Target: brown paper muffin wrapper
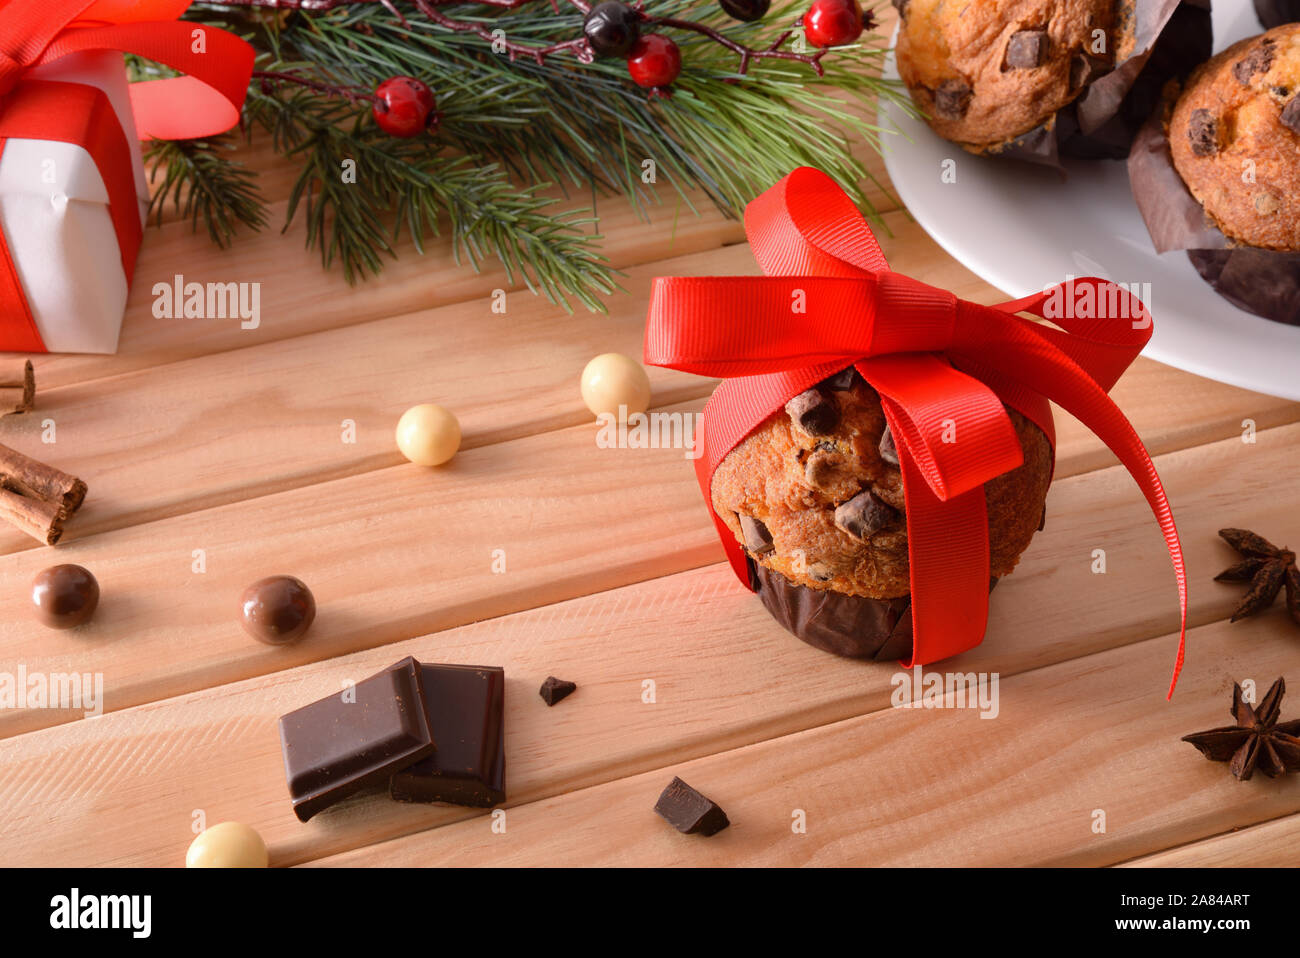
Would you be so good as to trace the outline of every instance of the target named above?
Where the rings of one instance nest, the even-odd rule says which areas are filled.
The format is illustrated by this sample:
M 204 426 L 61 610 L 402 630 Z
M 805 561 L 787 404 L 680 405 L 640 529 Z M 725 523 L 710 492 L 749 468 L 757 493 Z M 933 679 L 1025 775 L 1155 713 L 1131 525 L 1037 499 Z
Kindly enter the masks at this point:
M 1160 103 L 1139 132 L 1127 162 L 1133 195 L 1157 252 L 1186 251 L 1191 264 L 1213 289 L 1239 308 L 1268 319 L 1300 326 L 1300 252 L 1276 251 L 1235 245 L 1209 221 L 1202 207 L 1188 189 L 1174 166 L 1164 125 L 1164 107 Z
M 1259 20 L 1266 31 L 1284 23 L 1300 21 L 1300 0 L 1254 0 L 1254 4 Z
M 910 612 L 910 596 L 888 599 L 876 599 L 827 590 L 818 590 L 794 583 L 784 576 L 757 563 L 750 557 L 748 563 L 751 584 L 774 619 L 795 636 L 817 648 L 840 656 L 881 661 L 910 659 L 912 651 L 912 620 Z M 990 591 L 996 584 L 997 578 L 990 579 Z
M 1089 84 L 1083 94 L 1036 128 L 998 148 L 989 151 L 989 155 L 1026 161 L 1061 169 L 1060 155 L 1087 159 L 1122 159 L 1128 155 L 1131 142 L 1160 98 L 1163 85 L 1172 78 L 1184 79 L 1196 66 L 1211 57 L 1213 44 L 1210 0 L 1137 0 L 1135 7 L 1136 24 L 1133 51 L 1110 72 Z

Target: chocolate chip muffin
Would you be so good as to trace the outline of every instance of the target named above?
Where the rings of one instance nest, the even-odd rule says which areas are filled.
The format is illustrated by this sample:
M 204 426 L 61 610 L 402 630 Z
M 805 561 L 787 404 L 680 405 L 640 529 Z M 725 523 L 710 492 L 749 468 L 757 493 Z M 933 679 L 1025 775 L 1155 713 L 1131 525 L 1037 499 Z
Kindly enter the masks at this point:
M 1132 51 L 1134 35 L 1134 0 L 894 0 L 902 19 L 896 46 L 898 72 L 936 133 L 974 152 L 998 152 L 1019 137 L 1051 121 L 1058 110 L 1075 100 L 1093 80 L 1107 73 Z
M 1190 77 L 1168 120 L 1167 134 L 1174 167 L 1209 219 L 1234 245 L 1285 251 L 1300 251 L 1300 24 L 1284 24 L 1260 36 L 1241 41 L 1209 60 Z
M 772 415 L 728 454 L 712 476 L 712 506 L 744 547 L 765 587 L 809 589 L 825 600 L 841 595 L 872 602 L 894 600 L 889 627 L 908 610 L 909 577 L 906 514 L 898 456 L 876 392 L 851 368 L 792 399 L 785 408 Z M 986 484 L 992 576 L 1010 574 L 1040 524 L 1054 456 L 1043 432 L 1018 412 L 1008 410 L 1024 452 L 1024 464 Z M 825 642 L 812 640 L 786 622 L 801 637 L 841 654 L 875 655 L 884 637 L 839 636 Z M 906 655 L 911 643 L 909 630 L 906 647 L 890 655 Z

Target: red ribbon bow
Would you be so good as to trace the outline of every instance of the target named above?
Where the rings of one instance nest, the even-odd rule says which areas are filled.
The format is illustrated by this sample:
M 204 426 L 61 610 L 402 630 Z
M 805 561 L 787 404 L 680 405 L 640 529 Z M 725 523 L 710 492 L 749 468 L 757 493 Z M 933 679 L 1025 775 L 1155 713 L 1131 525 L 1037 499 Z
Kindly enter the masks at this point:
M 937 661 L 980 644 L 987 625 L 989 549 L 984 483 L 1020 465 L 1024 456 L 1003 403 L 1037 424 L 1055 447 L 1049 398 L 1073 414 L 1105 442 L 1139 483 L 1165 536 L 1177 579 L 1181 617 L 1178 656 L 1168 693 L 1171 697 L 1184 659 L 1187 601 L 1185 568 L 1175 523 L 1154 465 L 1133 428 L 1106 393 L 1152 335 L 1150 315 L 1139 299 L 1121 287 L 1097 278 L 1076 279 L 1023 299 L 991 307 L 960 300 L 952 294 L 891 271 L 872 233 L 849 197 L 824 172 L 801 167 L 747 206 L 746 234 L 765 277 L 673 277 L 654 280 L 644 350 L 647 363 L 725 379 L 706 405 L 698 439 L 704 452 L 696 461 L 698 479 L 733 570 L 751 588 L 744 550 L 711 507 L 711 476 L 727 453 L 788 400 L 851 364 L 878 393 L 900 457 L 908 528 L 913 654 L 906 667 Z M 1022 311 L 1051 320 L 1059 329 L 1018 317 Z
M 128 282 L 132 274 L 142 234 L 130 145 L 106 95 L 97 88 L 85 84 L 32 79 L 28 71 L 76 53 L 111 51 L 135 54 L 181 71 L 185 76 L 135 83 L 130 88 L 135 123 L 142 138 L 182 139 L 213 135 L 237 124 L 256 55 L 250 45 L 229 32 L 176 19 L 190 6 L 190 0 L 0 0 L 0 155 L 8 138 L 69 142 L 88 150 L 108 190 L 110 212 Z M 45 351 L 4 238 L 0 235 L 0 342 L 6 350 Z

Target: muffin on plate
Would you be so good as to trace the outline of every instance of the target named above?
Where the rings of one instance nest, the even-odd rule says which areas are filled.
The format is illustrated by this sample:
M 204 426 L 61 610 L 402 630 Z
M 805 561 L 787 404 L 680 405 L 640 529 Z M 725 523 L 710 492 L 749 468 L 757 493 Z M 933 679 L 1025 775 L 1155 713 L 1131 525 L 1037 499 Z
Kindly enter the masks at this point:
M 911 636 L 907 524 L 901 474 L 878 394 L 851 367 L 796 397 L 760 425 L 725 457 L 712 478 L 712 506 L 746 551 L 758 593 L 777 620 L 810 644 L 842 655 L 885 659 L 910 656 Z M 1024 464 L 985 485 L 990 539 L 990 568 L 993 579 L 1011 572 L 1041 522 L 1054 459 L 1050 444 L 1040 429 L 1014 410 L 1008 410 L 1024 453 Z
M 1169 78 L 1182 77 L 1211 54 L 1212 32 L 1208 0 L 987 0 L 977 3 L 954 0 L 895 0 L 901 19 L 896 46 L 897 70 L 935 133 L 972 152 L 1056 164 L 1058 152 L 1085 158 L 1122 158 Z
M 1244 310 L 1274 321 L 1300 325 L 1300 24 L 1285 24 L 1257 37 L 1241 41 L 1209 60 L 1192 75 L 1183 91 L 1171 86 L 1166 102 L 1139 135 L 1128 161 L 1132 190 L 1158 252 L 1184 249 L 1196 270 L 1221 296 Z

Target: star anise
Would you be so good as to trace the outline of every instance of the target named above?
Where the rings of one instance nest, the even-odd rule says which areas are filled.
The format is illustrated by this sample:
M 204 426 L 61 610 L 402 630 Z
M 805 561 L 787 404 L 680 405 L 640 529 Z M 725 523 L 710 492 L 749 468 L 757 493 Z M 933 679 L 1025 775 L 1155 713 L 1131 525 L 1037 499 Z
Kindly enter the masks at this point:
M 1231 774 L 1240 781 L 1249 781 L 1257 767 L 1270 777 L 1300 770 L 1300 719 L 1278 724 L 1281 700 L 1285 693 L 1285 680 L 1279 677 L 1255 707 L 1243 701 L 1241 687 L 1235 684 L 1231 712 L 1237 724 L 1184 736 L 1181 740 L 1196 746 L 1209 760 L 1228 761 Z
M 1259 612 L 1272 605 L 1281 589 L 1285 586 L 1287 607 L 1294 621 L 1300 625 L 1300 572 L 1297 568 L 1296 553 L 1286 548 L 1279 548 L 1254 533 L 1241 529 L 1228 528 L 1219 530 L 1219 535 L 1243 556 L 1243 560 L 1216 576 L 1216 581 L 1250 581 L 1249 589 L 1230 618 L 1232 622 Z

